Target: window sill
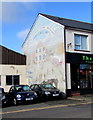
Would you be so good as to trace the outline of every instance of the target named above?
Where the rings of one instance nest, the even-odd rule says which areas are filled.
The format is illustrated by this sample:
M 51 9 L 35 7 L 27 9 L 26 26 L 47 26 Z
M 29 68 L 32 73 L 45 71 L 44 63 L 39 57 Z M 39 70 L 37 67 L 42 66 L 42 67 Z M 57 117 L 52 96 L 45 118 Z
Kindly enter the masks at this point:
M 80 50 L 74 49 L 74 51 L 78 51 L 85 52 L 91 52 L 88 50 Z

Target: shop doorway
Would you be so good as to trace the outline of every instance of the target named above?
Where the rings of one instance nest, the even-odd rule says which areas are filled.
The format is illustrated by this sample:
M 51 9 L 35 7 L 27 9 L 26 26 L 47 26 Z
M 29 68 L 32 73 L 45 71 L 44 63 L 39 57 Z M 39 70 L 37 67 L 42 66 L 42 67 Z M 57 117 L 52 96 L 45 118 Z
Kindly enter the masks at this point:
M 91 88 L 93 88 L 93 75 L 92 75 L 92 79 L 91 79 Z M 92 73 L 93 74 L 93 73 Z
M 77 91 L 78 90 L 78 86 L 79 72 L 79 65 L 77 64 L 71 64 L 71 90 L 73 91 Z

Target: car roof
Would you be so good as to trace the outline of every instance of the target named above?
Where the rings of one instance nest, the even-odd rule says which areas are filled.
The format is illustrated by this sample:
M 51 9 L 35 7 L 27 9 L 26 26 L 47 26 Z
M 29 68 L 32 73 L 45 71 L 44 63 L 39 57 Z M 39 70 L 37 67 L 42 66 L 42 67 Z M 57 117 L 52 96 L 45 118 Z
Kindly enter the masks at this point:
M 12 87 L 23 86 L 30 86 L 28 85 L 13 85 L 15 86 L 10 86 Z
M 30 86 L 35 85 L 43 85 L 52 84 L 50 83 L 42 83 L 40 84 L 33 84 Z

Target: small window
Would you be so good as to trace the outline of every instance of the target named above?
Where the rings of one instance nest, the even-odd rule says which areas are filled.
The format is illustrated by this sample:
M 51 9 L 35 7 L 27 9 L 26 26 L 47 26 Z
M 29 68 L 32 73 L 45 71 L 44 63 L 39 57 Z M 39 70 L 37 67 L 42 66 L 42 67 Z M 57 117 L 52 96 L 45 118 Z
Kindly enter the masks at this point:
M 19 77 L 20 76 L 16 75 L 14 77 L 14 85 L 19 85 Z
M 41 60 L 41 54 L 39 57 L 39 60 Z
M 38 61 L 38 57 L 36 57 L 36 61 Z
M 41 49 L 39 49 L 39 52 L 41 52 Z
M 19 75 L 7 75 L 6 78 L 6 85 L 19 85 L 19 80 L 20 82 L 19 78 Z
M 6 85 L 12 85 L 12 76 L 11 75 L 7 75 L 6 78 Z
M 45 53 L 43 56 L 43 59 L 45 59 Z
M 43 48 L 43 51 L 45 51 L 45 48 Z
M 36 53 L 38 53 L 38 50 L 36 50 Z
M 75 45 L 75 49 L 78 50 L 87 50 L 87 36 L 85 35 L 80 35 L 76 34 L 74 35 Z

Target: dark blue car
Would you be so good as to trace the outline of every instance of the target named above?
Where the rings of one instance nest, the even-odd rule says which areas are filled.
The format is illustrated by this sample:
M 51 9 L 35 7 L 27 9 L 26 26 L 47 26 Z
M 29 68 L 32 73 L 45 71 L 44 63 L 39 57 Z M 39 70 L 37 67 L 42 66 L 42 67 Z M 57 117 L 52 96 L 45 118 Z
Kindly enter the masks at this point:
M 42 100 L 40 101 L 44 100 L 44 101 L 52 99 L 65 99 L 66 98 L 66 94 L 62 92 L 56 88 L 51 84 L 34 84 L 30 86 L 31 89 L 36 92 L 39 98 L 39 100 Z
M 14 85 L 16 86 L 12 86 L 9 91 L 8 96 L 10 105 L 12 103 L 14 105 L 22 104 L 25 103 L 29 103 L 36 102 L 38 97 L 36 92 L 32 91 L 28 85 Z

